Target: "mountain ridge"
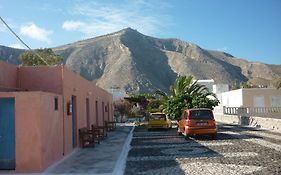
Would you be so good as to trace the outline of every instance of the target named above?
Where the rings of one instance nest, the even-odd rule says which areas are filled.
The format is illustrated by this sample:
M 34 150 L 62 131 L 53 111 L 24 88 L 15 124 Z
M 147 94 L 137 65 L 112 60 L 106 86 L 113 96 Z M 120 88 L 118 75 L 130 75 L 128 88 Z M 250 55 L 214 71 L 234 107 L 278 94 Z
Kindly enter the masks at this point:
M 66 67 L 103 88 L 108 89 L 112 87 L 119 87 L 127 93 L 150 92 L 159 89 L 168 91 L 170 86 L 178 75 L 192 75 L 197 79 L 214 79 L 216 83 L 226 83 L 234 86 L 242 82 L 249 81 L 254 84 L 261 84 L 265 86 L 270 86 L 277 78 L 281 76 L 281 65 L 273 65 L 256 62 L 250 62 L 244 59 L 237 58 L 228 53 L 204 49 L 197 45 L 192 43 L 173 38 L 163 39 L 152 37 L 142 34 L 135 30 L 130 28 L 126 28 L 110 34 L 71 43 L 53 48 L 54 52 L 64 57 L 64 63 Z M 16 58 L 22 50 L 14 50 L 0 45 L 0 57 L 5 60 L 14 64 L 19 64 Z

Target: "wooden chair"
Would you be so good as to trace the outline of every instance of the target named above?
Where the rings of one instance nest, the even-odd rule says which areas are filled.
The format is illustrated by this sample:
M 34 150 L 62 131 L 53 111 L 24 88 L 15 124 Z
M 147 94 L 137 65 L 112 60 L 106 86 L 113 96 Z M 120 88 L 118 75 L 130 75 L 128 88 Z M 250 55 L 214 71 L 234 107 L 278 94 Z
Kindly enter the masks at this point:
M 106 127 L 104 126 L 91 125 L 92 130 L 95 132 L 96 132 L 97 136 L 97 138 L 101 139 L 100 140 L 105 138 L 106 137 L 107 137 Z
M 95 139 L 93 135 L 93 132 L 87 128 L 85 126 L 84 128 L 80 128 L 79 131 L 79 137 L 80 143 L 82 147 L 82 148 L 89 147 L 94 147 L 95 145 Z
M 107 131 L 112 131 L 116 129 L 116 122 L 112 121 L 106 122 L 108 121 L 105 121 L 105 125 L 107 129 Z

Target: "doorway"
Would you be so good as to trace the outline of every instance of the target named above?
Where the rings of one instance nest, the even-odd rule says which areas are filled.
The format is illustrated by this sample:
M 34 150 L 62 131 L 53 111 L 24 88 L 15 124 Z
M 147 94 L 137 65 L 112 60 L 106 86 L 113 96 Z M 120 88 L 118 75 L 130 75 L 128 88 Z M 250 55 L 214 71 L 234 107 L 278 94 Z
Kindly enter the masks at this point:
M 95 102 L 96 116 L 96 124 L 98 127 L 99 123 L 99 119 L 97 118 L 99 118 L 98 105 L 98 101 Z
M 72 119 L 72 145 L 74 149 L 77 145 L 77 128 L 76 109 L 77 111 L 76 106 L 76 96 L 72 96 L 71 99 L 71 103 Z
M 89 98 L 86 98 L 86 116 L 87 128 L 90 128 L 90 112 L 89 109 L 90 111 L 89 104 Z
M 15 164 L 16 166 L 15 157 L 15 99 L 13 98 L 0 98 L 0 169 L 11 170 L 15 170 Z
M 102 103 L 102 120 L 103 124 L 101 125 L 104 125 L 105 119 L 105 108 L 104 110 L 105 106 L 103 101 Z

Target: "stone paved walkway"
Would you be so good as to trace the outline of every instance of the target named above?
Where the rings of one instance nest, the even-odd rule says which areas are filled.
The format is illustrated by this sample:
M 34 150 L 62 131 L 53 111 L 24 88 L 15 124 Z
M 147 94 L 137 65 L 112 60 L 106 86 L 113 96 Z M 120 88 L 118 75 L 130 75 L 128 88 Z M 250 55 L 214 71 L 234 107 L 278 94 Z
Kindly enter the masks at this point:
M 132 126 L 118 126 L 116 130 L 108 133 L 108 137 L 99 144 L 98 144 L 93 148 L 89 148 L 79 149 L 69 157 L 57 165 L 52 167 L 47 170 L 44 174 L 87 174 L 108 175 L 123 174 L 124 169 L 126 161 L 127 152 L 129 144 Z

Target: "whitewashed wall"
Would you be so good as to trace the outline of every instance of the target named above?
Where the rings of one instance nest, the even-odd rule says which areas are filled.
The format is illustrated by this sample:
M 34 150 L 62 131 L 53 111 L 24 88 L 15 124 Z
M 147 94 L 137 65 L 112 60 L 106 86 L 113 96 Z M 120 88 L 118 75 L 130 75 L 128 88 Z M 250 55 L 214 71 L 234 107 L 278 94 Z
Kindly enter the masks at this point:
M 228 91 L 230 92 L 225 92 L 221 94 L 221 104 L 220 104 L 221 106 L 232 107 L 239 107 L 243 105 L 243 100 L 242 89 L 236 89 L 238 90 Z

